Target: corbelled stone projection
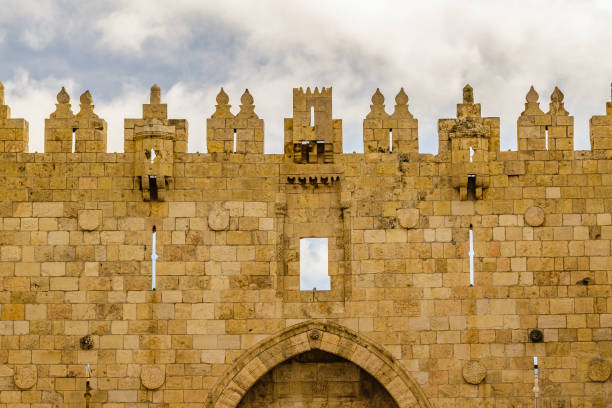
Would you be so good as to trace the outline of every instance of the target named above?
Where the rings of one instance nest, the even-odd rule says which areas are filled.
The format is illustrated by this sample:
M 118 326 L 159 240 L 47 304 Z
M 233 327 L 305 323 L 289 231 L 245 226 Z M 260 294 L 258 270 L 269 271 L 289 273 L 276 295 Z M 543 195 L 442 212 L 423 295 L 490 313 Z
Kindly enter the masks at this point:
M 376 89 L 363 124 L 364 154 L 343 154 L 341 120 L 332 118 L 332 88 L 293 89 L 293 117 L 285 120 L 284 154 L 264 154 L 264 121 L 256 113 L 255 97 L 247 89 L 232 112 L 231 98 L 222 88 L 209 112 L 205 154 L 187 153 L 188 122 L 169 118 L 160 87 L 153 86 L 141 118 L 125 120 L 124 153 L 107 153 L 107 124 L 94 110 L 94 96 L 87 90 L 80 97 L 79 113 L 74 113 L 69 93 L 62 87 L 44 127 L 45 153 L 28 153 L 28 122 L 12 117 L 0 83 L 0 408 L 126 408 L 369 407 L 606 407 L 612 405 L 612 98 L 604 114 L 590 120 L 590 151 L 573 150 L 574 122 L 557 87 L 548 107 L 540 105 L 538 92 L 531 86 L 517 124 L 518 151 L 500 152 L 499 117 L 482 117 L 475 90 L 466 85 L 454 119 L 439 119 L 439 149 L 436 155 L 418 153 L 418 121 L 409 110 L 409 90 L 400 89 L 388 114 L 383 93 Z M 300 253 L 302 239 L 321 238 L 327 243 L 327 272 L 331 290 L 300 286 L 300 274 L 310 270 Z

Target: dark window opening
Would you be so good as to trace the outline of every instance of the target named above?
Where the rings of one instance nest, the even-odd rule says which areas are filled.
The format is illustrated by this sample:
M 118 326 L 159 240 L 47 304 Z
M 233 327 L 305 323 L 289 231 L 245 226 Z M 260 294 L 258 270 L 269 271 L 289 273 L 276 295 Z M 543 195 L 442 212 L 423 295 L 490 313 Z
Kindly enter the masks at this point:
M 467 187 L 467 199 L 474 200 L 476 197 L 476 175 L 472 174 L 468 174 Z
M 157 201 L 158 199 L 158 194 L 157 181 L 156 176 L 149 176 L 149 182 L 150 200 L 153 201 Z

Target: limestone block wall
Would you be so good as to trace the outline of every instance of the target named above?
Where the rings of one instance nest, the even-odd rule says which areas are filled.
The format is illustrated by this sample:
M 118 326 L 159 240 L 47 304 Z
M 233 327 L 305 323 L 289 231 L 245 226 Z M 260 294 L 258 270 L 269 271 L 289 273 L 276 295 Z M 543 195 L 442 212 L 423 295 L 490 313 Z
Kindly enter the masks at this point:
M 254 114 L 252 96 L 242 98 L 246 127 L 255 135 L 234 153 L 225 134 L 240 118 L 230 113 L 227 95 L 218 98 L 217 112 L 209 122 L 209 154 L 186 153 L 187 123 L 167 117 L 159 88 L 154 87 L 141 119 L 126 119 L 126 153 L 105 153 L 106 125 L 93 115 L 92 96 L 81 98 L 91 124 L 87 134 L 97 135 L 91 149 L 70 151 L 56 128 L 57 118 L 48 118 L 49 152 L 27 154 L 27 121 L 0 119 L 3 149 L 0 153 L 0 408 L 74 408 L 83 406 L 114 408 L 174 408 L 260 406 L 284 402 L 391 403 L 401 407 L 535 407 L 572 407 L 604 407 L 612 405 L 610 371 L 612 359 L 612 154 L 607 143 L 612 134 L 611 110 L 591 120 L 592 151 L 568 150 L 573 121 L 563 107 L 563 95 L 555 90 L 549 113 L 539 114 L 536 95 L 529 93 L 518 131 L 519 151 L 499 152 L 499 119 L 481 117 L 471 89 L 466 86 L 456 119 L 440 121 L 441 150 L 436 156 L 415 151 L 416 120 L 408 113 L 406 94 L 396 97 L 397 119 L 387 118 L 380 96 L 373 97 L 372 115 L 364 120 L 364 137 L 373 147 L 364 154 L 344 154 L 335 145 L 325 149 L 325 160 L 314 163 L 296 161 L 293 149 L 279 155 L 263 154 L 263 122 Z M 328 238 L 331 291 L 299 290 L 299 238 Z M 317 105 L 315 113 L 332 125 L 327 144 L 341 138 L 341 122 L 331 118 L 331 103 Z M 162 167 L 148 164 L 143 145 L 168 153 Z M 70 117 L 67 94 L 59 93 L 56 113 Z M 533 142 L 546 135 L 549 118 L 555 144 Z M 534 357 L 538 358 L 538 390 L 534 392 Z M 473 238 L 473 278 L 470 273 L 470 234 Z M 467 147 L 482 149 L 470 157 Z M 23 147 L 8 147 L 19 138 Z M 289 146 L 298 144 L 290 133 Z M 86 380 L 92 389 L 86 398 Z

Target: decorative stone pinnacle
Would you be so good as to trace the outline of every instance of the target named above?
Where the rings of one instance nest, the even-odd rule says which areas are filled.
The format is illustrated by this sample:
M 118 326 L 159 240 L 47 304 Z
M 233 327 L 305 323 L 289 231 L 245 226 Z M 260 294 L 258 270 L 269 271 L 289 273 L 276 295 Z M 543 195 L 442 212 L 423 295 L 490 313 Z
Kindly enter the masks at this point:
M 89 90 L 87 90 L 80 96 L 80 100 L 81 104 L 86 105 L 91 105 L 93 101 L 92 95 L 90 94 Z
M 70 101 L 70 97 L 66 90 L 65 91 L 65 87 L 62 86 L 61 90 L 60 91 L 57 95 L 57 100 L 59 104 L 68 104 Z
M 463 103 L 474 103 L 474 98 L 473 89 L 468 83 L 463 89 Z
M 245 89 L 245 91 L 241 97 L 241 103 L 244 105 L 253 105 L 254 101 L 254 100 L 248 89 Z
M 538 94 L 532 85 L 526 96 L 526 102 L 531 103 L 537 103 L 539 98 L 539 96 Z
M 216 100 L 217 104 L 221 105 L 225 105 L 228 104 L 229 100 L 229 98 L 227 94 L 225 92 L 223 88 L 222 87 L 216 98 Z
M 395 109 L 391 117 L 395 119 L 403 119 L 408 118 L 412 119 L 413 117 L 411 113 L 409 112 L 407 103 L 409 99 L 403 88 L 402 87 L 397 95 L 396 94 L 395 100 L 396 102 Z
M 399 92 L 396 96 L 395 100 L 397 105 L 406 105 L 409 99 L 403 88 L 404 87 L 402 87 Z
M 248 119 L 251 118 L 258 118 L 257 114 L 254 111 L 255 106 L 253 104 L 254 100 L 247 88 L 241 97 L 240 112 L 235 117 Z
M 384 101 L 384 97 L 382 93 L 380 92 L 379 88 L 377 88 L 371 99 L 373 105 L 379 105 L 377 106 L 383 105 Z
M 552 94 L 551 95 L 551 101 L 554 102 L 563 102 L 564 96 L 564 94 L 560 91 L 558 87 L 555 87 L 555 88 Z
M 150 104 L 161 104 L 161 91 L 160 87 L 156 84 L 155 84 L 151 87 L 150 94 Z

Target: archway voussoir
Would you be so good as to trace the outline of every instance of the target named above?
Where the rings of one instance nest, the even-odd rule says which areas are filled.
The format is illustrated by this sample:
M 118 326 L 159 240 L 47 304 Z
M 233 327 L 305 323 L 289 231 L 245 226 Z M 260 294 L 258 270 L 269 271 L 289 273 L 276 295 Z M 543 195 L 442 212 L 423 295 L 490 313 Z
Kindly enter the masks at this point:
M 325 351 L 329 352 L 333 354 L 338 354 L 338 352 L 340 341 L 340 336 L 326 332 L 323 332 L 320 348 Z

